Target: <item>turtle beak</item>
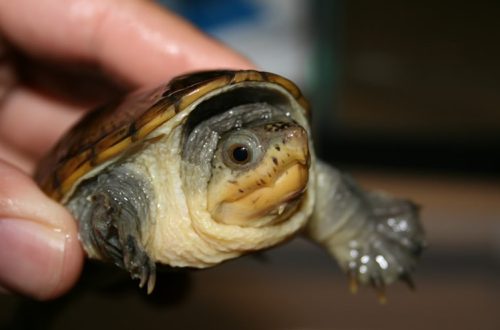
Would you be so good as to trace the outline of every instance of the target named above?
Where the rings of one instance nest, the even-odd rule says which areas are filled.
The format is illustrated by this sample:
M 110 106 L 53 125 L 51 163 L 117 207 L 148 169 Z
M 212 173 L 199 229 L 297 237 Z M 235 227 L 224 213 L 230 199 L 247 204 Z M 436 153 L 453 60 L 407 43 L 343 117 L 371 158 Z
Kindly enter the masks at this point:
M 261 226 L 282 221 L 289 217 L 298 205 L 302 195 L 306 190 L 308 180 L 309 162 L 309 154 L 307 133 L 302 127 L 296 126 L 287 130 L 285 135 L 271 142 L 260 164 L 255 168 L 240 176 L 237 180 L 224 186 L 218 194 L 218 200 L 209 201 L 209 207 L 215 220 L 223 223 L 244 226 Z

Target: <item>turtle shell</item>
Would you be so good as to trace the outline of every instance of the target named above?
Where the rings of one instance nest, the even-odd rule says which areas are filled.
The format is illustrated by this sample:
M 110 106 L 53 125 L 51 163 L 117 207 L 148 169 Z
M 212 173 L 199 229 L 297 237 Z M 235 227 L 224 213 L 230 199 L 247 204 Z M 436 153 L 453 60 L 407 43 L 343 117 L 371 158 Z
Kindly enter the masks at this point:
M 250 82 L 275 84 L 280 86 L 293 96 L 306 112 L 310 112 L 307 102 L 295 84 L 289 80 L 276 74 L 251 70 L 237 71 L 205 71 L 188 74 L 175 78 L 167 84 L 152 89 L 138 91 L 89 113 L 69 131 L 65 134 L 52 150 L 40 163 L 35 176 L 36 180 L 44 191 L 54 199 L 60 201 L 72 190 L 74 185 L 79 182 L 91 171 L 102 164 L 111 162 L 134 145 L 146 140 L 156 129 L 179 113 L 187 109 L 190 105 L 209 93 L 214 93 L 229 85 L 244 84 Z

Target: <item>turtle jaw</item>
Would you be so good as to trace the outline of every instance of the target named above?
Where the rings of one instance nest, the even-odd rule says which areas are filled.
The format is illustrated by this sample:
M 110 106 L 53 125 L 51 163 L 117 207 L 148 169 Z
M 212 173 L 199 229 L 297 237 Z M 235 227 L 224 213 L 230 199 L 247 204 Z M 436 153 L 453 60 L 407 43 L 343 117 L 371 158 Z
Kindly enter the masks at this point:
M 261 162 L 258 166 L 230 180 L 225 180 L 220 184 L 211 186 L 209 190 L 208 208 L 214 219 L 220 223 L 243 226 L 259 227 L 280 222 L 288 218 L 299 205 L 308 183 L 309 161 L 309 155 L 307 134 L 304 130 L 300 134 L 290 135 L 289 138 L 270 143 L 268 149 Z
M 308 168 L 305 163 L 295 162 L 285 168 L 268 183 L 256 187 L 248 193 L 235 200 L 227 200 L 219 204 L 213 214 L 215 219 L 224 223 L 245 226 L 263 226 L 272 223 L 277 223 L 287 219 L 299 204 L 298 202 L 305 191 L 308 179 Z

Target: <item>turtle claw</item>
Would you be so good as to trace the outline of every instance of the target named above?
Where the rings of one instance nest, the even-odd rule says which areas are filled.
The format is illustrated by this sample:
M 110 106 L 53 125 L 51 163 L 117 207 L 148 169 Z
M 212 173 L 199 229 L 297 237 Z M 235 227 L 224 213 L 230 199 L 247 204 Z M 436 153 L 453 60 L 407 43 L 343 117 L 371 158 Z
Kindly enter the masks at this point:
M 384 281 L 379 277 L 372 277 L 370 281 L 372 286 L 375 290 L 376 291 L 378 300 L 380 304 L 384 304 L 387 302 L 386 291 L 386 287 Z
M 124 250 L 123 263 L 124 263 L 123 267 L 128 271 L 133 279 L 139 279 L 139 287 L 142 288 L 147 284 L 147 293 L 150 294 L 154 290 L 156 279 L 156 265 L 150 258 L 134 237 L 129 235 L 127 239 L 126 247 Z
M 156 267 L 154 263 L 150 262 L 147 267 L 145 264 L 142 268 L 140 277 L 139 278 L 140 281 L 139 286 L 142 289 L 146 284 L 146 290 L 148 295 L 152 293 L 154 289 L 156 281 Z
M 148 279 L 147 286 L 147 293 L 148 295 L 152 293 L 154 289 L 156 282 L 156 271 L 153 271 L 150 275 Z
M 403 272 L 398 278 L 408 286 L 410 290 L 415 291 L 416 289 L 415 283 L 414 282 L 409 272 Z
M 383 305 L 387 303 L 387 298 L 385 290 L 386 289 L 382 289 L 377 291 L 377 296 L 379 303 Z
M 352 294 L 356 294 L 357 293 L 359 288 L 359 284 L 356 272 L 354 269 L 352 269 L 348 272 L 349 282 L 349 287 L 350 291 Z
M 380 277 L 371 277 L 369 280 L 371 287 L 376 291 L 378 300 L 380 304 L 384 304 L 387 302 L 386 293 L 386 286 L 384 280 Z M 349 285 L 350 292 L 355 295 L 358 291 L 360 282 L 359 281 L 359 274 L 357 274 L 357 270 L 353 268 L 348 271 Z

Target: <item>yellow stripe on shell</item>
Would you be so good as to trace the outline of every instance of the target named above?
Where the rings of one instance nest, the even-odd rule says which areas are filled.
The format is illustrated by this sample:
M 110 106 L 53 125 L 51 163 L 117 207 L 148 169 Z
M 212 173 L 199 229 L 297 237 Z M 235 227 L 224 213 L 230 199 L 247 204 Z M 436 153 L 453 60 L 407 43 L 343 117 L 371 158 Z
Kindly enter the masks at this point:
M 247 71 L 240 71 L 236 73 L 231 81 L 232 84 L 235 84 L 246 81 L 262 81 L 264 80 L 262 74 L 257 71 L 249 70 Z
M 306 115 L 308 118 L 310 115 L 310 107 L 309 103 L 302 94 L 300 90 L 296 84 L 290 80 L 281 76 L 271 73 L 265 73 L 265 77 L 267 81 L 281 86 L 291 94 L 301 106 L 303 108 Z
M 164 123 L 171 119 L 175 114 L 175 110 L 173 105 L 171 105 L 168 109 L 144 124 L 143 126 L 138 129 L 137 134 L 137 138 L 138 140 L 142 140 L 146 137 L 153 131 Z
M 178 106 L 179 112 L 182 111 L 197 100 L 209 93 L 226 85 L 229 81 L 228 76 L 222 76 L 212 81 L 201 85 L 197 88 L 182 97 L 178 102 Z
M 113 158 L 119 154 L 124 150 L 129 147 L 132 143 L 132 138 L 128 137 L 109 147 L 98 154 L 97 154 L 93 165 L 96 165 L 101 164 Z
M 62 166 L 58 168 L 56 172 L 60 176 L 58 177 L 62 177 L 67 173 L 72 173 L 78 169 L 85 162 L 92 158 L 92 148 L 87 148 L 87 149 L 81 152 L 75 156 L 69 159 L 65 160 Z
M 82 177 L 94 167 L 95 166 L 91 165 L 90 161 L 86 161 L 86 162 L 76 169 L 67 179 L 62 182 L 60 190 L 62 196 L 63 196 L 69 191 L 72 189 L 74 183 Z

